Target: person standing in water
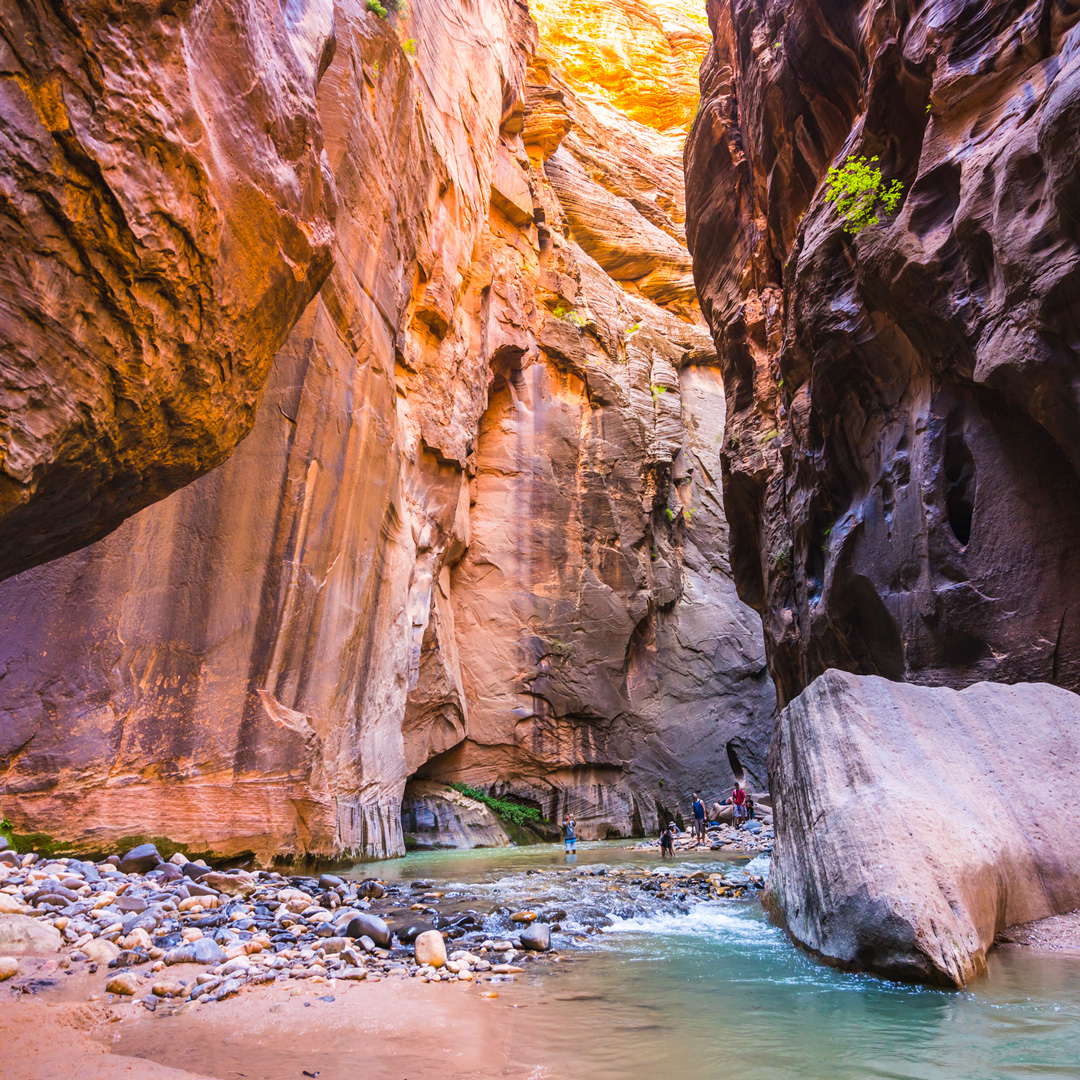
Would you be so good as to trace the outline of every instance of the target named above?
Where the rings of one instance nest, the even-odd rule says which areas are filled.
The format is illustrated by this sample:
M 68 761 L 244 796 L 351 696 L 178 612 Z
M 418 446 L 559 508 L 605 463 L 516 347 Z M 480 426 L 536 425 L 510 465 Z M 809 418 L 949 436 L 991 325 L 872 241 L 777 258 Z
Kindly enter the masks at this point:
M 661 854 L 663 858 L 674 858 L 674 852 L 673 841 L 676 834 L 676 827 L 674 822 L 670 822 L 668 827 L 662 831 L 660 839 L 661 841 Z
M 692 806 L 695 831 L 695 844 L 704 843 L 706 840 L 705 806 L 698 793 L 694 793 Z
M 568 814 L 564 820 L 563 826 L 565 831 L 565 843 L 566 855 L 576 855 L 576 845 L 577 841 L 576 836 L 575 822 L 572 814 Z

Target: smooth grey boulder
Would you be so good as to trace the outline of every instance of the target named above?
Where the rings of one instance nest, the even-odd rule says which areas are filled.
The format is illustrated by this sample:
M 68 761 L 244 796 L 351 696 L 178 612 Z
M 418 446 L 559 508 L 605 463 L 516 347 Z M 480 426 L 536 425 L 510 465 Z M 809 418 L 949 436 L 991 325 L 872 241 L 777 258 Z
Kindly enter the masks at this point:
M 769 779 L 775 802 L 775 842 L 765 905 L 795 940 L 837 965 L 908 980 L 960 987 L 984 970 L 986 953 L 1001 929 L 1080 908 L 1080 696 L 1051 684 L 976 684 L 963 690 L 919 686 L 831 670 L 819 677 L 780 714 L 769 755 Z
M 148 843 L 136 847 L 127 852 L 119 861 L 118 868 L 123 874 L 140 873 L 145 873 L 153 869 L 160 863 L 164 861 L 154 844 Z
M 345 930 L 345 936 L 353 938 L 369 937 L 376 947 L 389 948 L 391 944 L 391 932 L 386 922 L 379 917 L 366 913 L 361 913 L 353 917 Z
M 527 950 L 536 951 L 549 951 L 551 947 L 551 933 L 550 926 L 544 923 L 534 922 L 521 932 L 520 937 L 522 947 Z

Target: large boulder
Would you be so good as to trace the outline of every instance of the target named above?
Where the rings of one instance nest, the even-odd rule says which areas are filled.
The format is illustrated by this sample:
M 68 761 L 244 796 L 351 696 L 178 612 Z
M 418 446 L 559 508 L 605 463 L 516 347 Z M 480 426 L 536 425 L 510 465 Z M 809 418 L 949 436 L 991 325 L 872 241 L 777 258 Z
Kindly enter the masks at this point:
M 1080 906 L 1080 696 L 1048 684 L 976 684 L 962 691 L 917 686 L 830 670 L 817 679 L 781 713 L 769 755 L 770 784 L 775 800 L 776 839 L 766 904 L 795 940 L 834 963 L 896 978 L 960 986 L 984 970 L 987 951 L 1000 930 Z

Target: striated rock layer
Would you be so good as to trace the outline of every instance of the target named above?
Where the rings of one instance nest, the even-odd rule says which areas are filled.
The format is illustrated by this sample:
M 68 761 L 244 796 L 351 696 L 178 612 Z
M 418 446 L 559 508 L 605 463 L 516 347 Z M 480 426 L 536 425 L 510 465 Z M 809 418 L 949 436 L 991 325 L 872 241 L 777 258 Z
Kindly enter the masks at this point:
M 769 780 L 774 799 L 776 837 L 767 903 L 795 939 L 832 962 L 899 978 L 960 986 L 985 969 L 985 955 L 1002 929 L 1080 907 L 1080 817 L 1074 797 L 1080 783 L 1080 696 L 1047 684 L 975 684 L 962 691 L 912 686 L 830 669 L 781 712 L 769 758 Z
M 1076 132 L 1080 117 L 1080 8 L 1075 4 L 840 1 L 825 8 L 800 0 L 711 0 L 712 48 L 702 68 L 702 106 L 686 148 L 688 235 L 702 307 L 717 343 L 727 391 L 728 421 L 723 462 L 733 568 L 741 597 L 763 615 L 769 663 L 783 705 L 829 667 L 934 685 L 1034 679 L 1080 690 L 1080 408 L 1075 310 L 1080 299 L 1080 239 L 1076 227 L 1080 171 Z M 826 170 L 851 154 L 877 157 L 886 181 L 901 180 L 905 196 L 895 216 L 852 237 L 823 197 Z
M 401 853 L 403 819 L 439 816 L 428 785 L 457 779 L 535 804 L 551 822 L 573 809 L 584 837 L 651 828 L 700 786 L 710 796 L 729 782 L 728 742 L 751 776 L 761 779 L 773 708 L 757 617 L 734 596 L 715 456 L 723 435 L 724 394 L 711 341 L 695 310 L 682 227 L 678 140 L 579 95 L 553 62 L 533 56 L 536 26 L 513 0 L 487 0 L 478 7 L 418 0 L 403 15 L 381 20 L 357 0 L 340 0 L 335 9 L 337 50 L 318 87 L 317 110 L 338 195 L 333 270 L 276 358 L 253 432 L 223 467 L 133 518 L 100 543 L 0 585 L 0 808 L 20 831 L 41 830 L 88 849 L 134 834 L 161 835 L 219 854 L 253 851 L 262 857 Z
M 316 86 L 334 51 L 331 0 L 285 5 L 259 0 L 222 0 L 164 6 L 84 2 L 19 4 L 0 3 L 0 205 L 0 579 L 102 537 L 127 517 L 220 464 L 250 429 L 272 358 L 328 273 L 335 197 L 316 108 Z

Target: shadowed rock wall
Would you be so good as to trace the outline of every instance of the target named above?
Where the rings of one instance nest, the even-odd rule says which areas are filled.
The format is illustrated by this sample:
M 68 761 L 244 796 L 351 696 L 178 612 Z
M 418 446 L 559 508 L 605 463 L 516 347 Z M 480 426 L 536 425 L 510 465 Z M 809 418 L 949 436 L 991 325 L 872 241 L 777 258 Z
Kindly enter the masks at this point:
M 133 518 L 100 543 L 0 585 L 0 808 L 23 831 L 38 829 L 92 848 L 139 831 L 223 853 L 377 855 L 402 851 L 402 795 L 410 775 L 463 780 L 538 803 L 551 815 L 568 805 L 598 834 L 654 826 L 659 803 L 685 801 L 691 785 L 718 789 L 727 783 L 726 741 L 736 739 L 746 766 L 761 778 L 773 704 L 756 617 L 733 595 L 715 464 L 725 408 L 712 345 L 691 301 L 679 189 L 680 139 L 620 118 L 601 123 L 551 62 L 527 67 L 537 36 L 526 10 L 510 0 L 486 0 L 477 7 L 417 2 L 405 15 L 384 21 L 353 0 L 335 6 L 337 51 L 318 88 L 318 113 L 338 196 L 333 271 L 277 356 L 253 432 L 223 467 Z M 617 243 L 575 226 L 568 206 L 589 196 L 609 217 L 630 207 Z
M 717 343 L 727 392 L 728 422 L 723 462 L 732 564 L 741 597 L 763 615 L 770 668 L 783 704 L 829 667 L 931 684 L 1034 680 L 1080 689 L 1080 539 L 1077 310 L 1080 75 L 1077 4 L 843 2 L 821 7 L 805 2 L 713 0 L 709 13 L 715 41 L 701 70 L 702 106 L 686 148 L 688 237 L 703 311 Z M 895 216 L 852 237 L 824 198 L 825 172 L 849 154 L 876 155 L 887 180 L 901 179 L 906 194 Z
M 315 103 L 317 83 L 334 53 L 331 0 L 281 4 L 258 0 L 209 0 L 200 4 L 22 3 L 0 3 L 0 116 L 0 191 L 0 578 L 63 554 L 104 535 L 125 518 L 220 464 L 250 429 L 272 358 L 329 271 L 335 196 Z

